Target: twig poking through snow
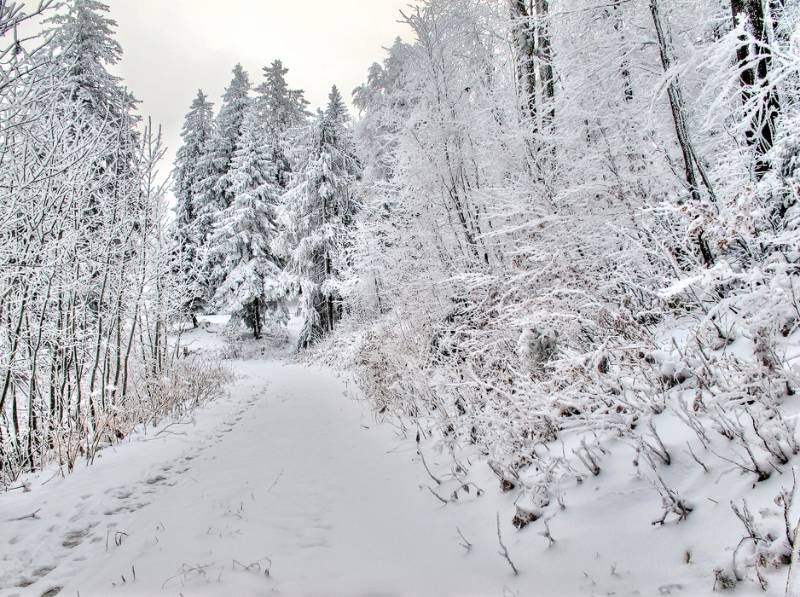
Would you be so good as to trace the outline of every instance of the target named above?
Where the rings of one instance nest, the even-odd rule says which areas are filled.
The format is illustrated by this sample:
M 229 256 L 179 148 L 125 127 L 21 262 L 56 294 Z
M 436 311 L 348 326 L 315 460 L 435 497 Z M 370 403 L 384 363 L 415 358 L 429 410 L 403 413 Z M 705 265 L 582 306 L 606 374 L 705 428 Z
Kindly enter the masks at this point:
M 236 560 L 232 560 L 232 568 L 235 570 L 237 566 L 245 571 L 254 571 L 261 572 L 269 578 L 272 564 L 272 561 L 270 557 L 266 556 L 249 564 L 244 564 Z M 263 567 L 261 562 L 265 563 Z
M 457 531 L 459 536 L 461 539 L 460 545 L 468 552 L 470 552 L 472 548 L 472 544 L 465 537 L 459 527 L 457 527 Z
M 496 516 L 496 522 L 497 534 L 500 547 L 501 548 L 498 552 L 507 562 L 511 568 L 515 576 L 519 576 L 519 571 L 511 559 L 507 548 L 503 542 L 500 527 L 499 511 Z
M 23 484 L 13 487 L 9 487 L 4 490 L 6 492 L 12 491 L 20 489 L 23 489 L 23 492 L 30 492 L 31 488 L 30 483 L 23 483 Z
M 267 493 L 271 493 L 272 489 L 274 489 L 276 485 L 277 485 L 284 473 L 284 472 L 283 468 L 279 473 L 276 478 L 271 485 L 267 490 Z
M 687 440 L 686 444 L 688 448 L 688 452 L 691 456 L 703 469 L 705 473 L 709 473 L 709 469 L 707 465 L 699 459 L 693 450 L 690 443 Z
M 432 494 L 440 501 L 445 505 L 449 503 L 448 500 L 447 500 L 443 498 L 438 494 L 430 487 L 426 486 L 427 488 L 430 492 Z
M 417 452 L 420 456 L 424 467 L 427 472 L 432 479 L 438 484 L 436 485 L 441 485 L 442 481 L 435 476 L 433 474 L 428 466 L 421 449 L 418 449 Z
M 545 529 L 544 531 L 540 531 L 539 534 L 544 537 L 548 540 L 548 548 L 553 546 L 557 542 L 552 536 L 549 526 L 549 519 L 544 517 L 543 522 Z
M 40 508 L 29 514 L 19 517 L 5 520 L 7 521 L 5 522 L 13 522 L 20 521 L 28 519 L 38 519 L 38 513 L 41 509 Z

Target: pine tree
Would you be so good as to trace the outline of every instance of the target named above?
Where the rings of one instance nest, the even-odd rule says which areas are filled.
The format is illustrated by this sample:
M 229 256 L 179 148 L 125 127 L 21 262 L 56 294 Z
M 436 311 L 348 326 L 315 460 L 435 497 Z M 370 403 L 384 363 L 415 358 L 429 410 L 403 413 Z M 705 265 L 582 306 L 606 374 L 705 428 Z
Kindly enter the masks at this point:
M 123 88 L 120 78 L 109 73 L 108 68 L 117 64 L 121 58 L 122 48 L 113 36 L 116 22 L 104 15 L 110 11 L 108 6 L 95 0 L 72 0 L 66 13 L 48 19 L 46 23 L 52 30 L 52 53 L 56 61 L 64 66 L 67 74 L 60 82 L 65 98 L 77 103 L 83 110 L 93 114 L 103 122 L 119 123 L 124 120 L 129 127 L 136 123 L 131 122 L 131 110 L 135 103 L 134 98 Z
M 124 87 L 120 78 L 111 74 L 108 70 L 118 63 L 122 55 L 122 48 L 114 38 L 116 22 L 107 16 L 110 7 L 96 0 L 69 0 L 65 13 L 47 19 L 45 23 L 52 38 L 50 49 L 52 61 L 63 72 L 56 82 L 61 101 L 56 109 L 62 119 L 68 122 L 80 122 L 83 129 L 91 127 L 96 131 L 112 131 L 118 135 L 113 154 L 96 163 L 100 174 L 110 167 L 117 178 L 124 179 L 135 171 L 134 159 L 139 143 L 136 129 L 140 118 L 135 112 L 137 101 Z M 96 198 L 91 198 L 87 217 L 97 216 Z
M 207 240 L 216 217 L 228 204 L 223 179 L 229 169 L 241 130 L 245 112 L 250 101 L 248 96 L 250 85 L 247 74 L 238 63 L 234 68 L 232 81 L 225 92 L 220 110 L 215 120 L 213 133 L 209 138 L 204 148 L 202 156 L 196 167 L 198 179 L 195 190 L 197 198 L 197 215 L 201 227 L 202 239 Z
M 179 270 L 195 290 L 186 300 L 184 304 L 185 310 L 190 313 L 196 326 L 195 310 L 203 307 L 203 293 L 197 277 L 200 265 L 200 235 L 197 229 L 197 211 L 195 190 L 199 182 L 197 165 L 201 161 L 207 144 L 213 132 L 213 106 L 201 89 L 197 94 L 186 117 L 181 134 L 184 143 L 177 152 L 174 173 L 174 189 L 177 201 L 174 231 Z
M 141 136 L 137 131 L 139 117 L 135 111 L 137 101 L 124 87 L 120 78 L 111 74 L 109 69 L 118 63 L 122 55 L 122 48 L 114 38 L 116 22 L 107 16 L 110 7 L 95 0 L 69 0 L 65 12 L 49 19 L 44 23 L 52 39 L 50 50 L 52 62 L 58 73 L 55 79 L 54 91 L 57 99 L 53 107 L 54 114 L 60 122 L 67 123 L 65 134 L 78 145 L 85 144 L 87 139 L 103 139 L 93 157 L 91 173 L 85 182 L 86 188 L 74 194 L 75 207 L 71 212 L 81 251 L 87 251 L 107 235 L 114 237 L 121 234 L 119 226 L 129 222 L 146 227 L 148 223 L 140 221 L 150 209 L 147 199 L 140 191 L 142 165 Z M 109 283 L 104 272 L 107 265 L 90 261 L 82 267 L 90 281 L 82 286 L 92 316 L 96 316 L 103 307 L 102 302 Z M 115 257 L 124 260 L 130 256 L 129 251 Z M 125 244 L 119 238 L 117 247 Z M 112 258 L 109 254 L 105 259 L 110 263 Z
M 308 159 L 300 176 L 300 183 L 286 194 L 283 216 L 285 229 L 275 246 L 276 250 L 288 259 L 287 271 L 295 276 L 302 293 L 305 322 L 299 340 L 300 347 L 307 347 L 331 331 L 342 314 L 341 275 L 346 263 L 346 253 L 349 243 L 349 230 L 358 208 L 353 188 L 361 169 L 348 125 L 348 113 L 338 89 L 334 86 L 330 94 L 327 109 L 318 115 L 311 128 L 311 142 Z
M 250 103 L 249 93 L 250 85 L 248 75 L 238 63 L 234 68 L 232 81 L 224 93 L 220 110 L 215 120 L 213 133 L 206 143 L 201 157 L 196 166 L 196 183 L 195 187 L 196 225 L 199 242 L 205 253 L 204 273 L 205 293 L 206 299 L 210 301 L 222 281 L 212 276 L 218 264 L 215 260 L 215 253 L 209 243 L 216 223 L 230 203 L 229 179 L 226 175 L 230 169 L 237 143 L 241 134 L 245 113 Z
M 174 187 L 177 199 L 176 222 L 180 228 L 188 229 L 193 223 L 197 215 L 197 211 L 195 203 L 195 191 L 198 181 L 198 163 L 202 160 L 207 144 L 213 133 L 213 105 L 202 90 L 198 90 L 197 96 L 193 101 L 185 119 L 181 134 L 183 145 L 177 150 L 174 175 Z
M 210 240 L 210 256 L 216 267 L 211 273 L 212 278 L 222 280 L 214 299 L 216 304 L 252 329 L 256 340 L 262 336 L 265 314 L 271 314 L 275 320 L 282 321 L 284 317 L 282 294 L 279 285 L 280 267 L 270 245 L 277 232 L 275 205 L 281 189 L 275 182 L 275 169 L 257 108 L 252 104 L 245 116 L 241 135 L 233 158 L 230 172 L 224 176 L 222 182 L 231 195 L 230 205 L 223 211 Z
M 308 103 L 305 99 L 303 90 L 289 88 L 285 78 L 288 71 L 278 59 L 269 66 L 263 68 L 264 80 L 256 89 L 257 94 L 256 101 L 269 137 L 272 153 L 272 161 L 276 165 L 275 174 L 277 183 L 283 188 L 288 187 L 291 164 L 287 147 L 289 133 L 305 124 L 309 115 L 306 109 Z

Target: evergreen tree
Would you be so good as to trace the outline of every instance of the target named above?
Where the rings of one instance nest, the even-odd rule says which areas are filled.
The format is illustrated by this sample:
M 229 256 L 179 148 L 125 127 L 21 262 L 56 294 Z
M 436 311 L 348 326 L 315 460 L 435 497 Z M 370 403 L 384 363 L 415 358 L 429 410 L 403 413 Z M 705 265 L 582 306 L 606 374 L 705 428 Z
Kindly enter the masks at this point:
M 122 48 L 114 38 L 116 22 L 107 16 L 110 7 L 95 0 L 70 0 L 65 5 L 66 11 L 49 19 L 44 23 L 51 37 L 50 54 L 56 72 L 54 94 L 53 114 L 58 121 L 65 124 L 64 135 L 82 151 L 88 151 L 87 138 L 97 143 L 97 151 L 91 151 L 92 158 L 89 174 L 83 182 L 86 187 L 73 193 L 74 209 L 68 214 L 77 233 L 76 246 L 87 255 L 104 235 L 112 237 L 116 247 L 126 246 L 119 226 L 131 223 L 133 229 L 149 226 L 144 220 L 151 207 L 141 190 L 141 172 L 145 159 L 141 152 L 141 136 L 136 130 L 139 118 L 135 111 L 136 100 L 122 84 L 122 80 L 108 71 L 121 60 Z M 107 265 L 102 261 L 89 260 L 82 266 L 88 280 L 81 287 L 91 318 L 100 316 L 107 293 Z M 115 259 L 126 260 L 132 255 L 133 249 L 127 247 L 123 253 L 108 253 L 104 259 L 109 264 Z M 122 311 L 122 299 L 116 310 Z
M 207 144 L 213 133 L 213 105 L 202 90 L 198 90 L 197 96 L 193 101 L 185 119 L 181 134 L 183 145 L 177 150 L 174 175 L 174 187 L 177 199 L 176 222 L 179 227 L 187 231 L 186 236 L 188 236 L 188 229 L 193 223 L 197 214 L 195 203 L 195 192 L 198 181 L 198 163 L 202 160 Z
M 248 96 L 250 85 L 247 74 L 238 63 L 234 68 L 232 81 L 225 91 L 219 113 L 216 118 L 213 133 L 208 139 L 196 168 L 197 181 L 195 191 L 197 199 L 197 212 L 196 216 L 199 220 L 202 241 L 207 240 L 217 216 L 227 205 L 226 187 L 223 178 L 229 169 L 241 130 L 245 112 L 250 101 Z
M 233 158 L 230 172 L 223 177 L 222 183 L 231 195 L 230 204 L 223 211 L 210 240 L 209 256 L 215 265 L 211 276 L 222 281 L 215 294 L 215 303 L 252 329 L 257 340 L 261 337 L 265 314 L 270 313 L 276 320 L 283 321 L 285 315 L 279 283 L 280 268 L 270 246 L 277 232 L 275 204 L 282 189 L 275 183 L 275 169 L 256 105 L 251 105 L 245 116 L 242 133 Z
M 201 240 L 196 224 L 197 211 L 195 190 L 199 181 L 197 164 L 201 161 L 207 144 L 213 132 L 213 106 L 201 89 L 197 94 L 186 117 L 181 134 L 184 143 L 177 152 L 174 173 L 174 189 L 177 200 L 174 234 L 176 245 L 176 256 L 179 261 L 178 268 L 194 290 L 191 296 L 187 297 L 183 307 L 190 314 L 196 327 L 195 311 L 203 306 L 203 293 L 197 277 L 200 264 L 199 244 Z
M 287 271 L 295 276 L 303 297 L 302 308 L 305 321 L 299 340 L 300 347 L 307 347 L 332 330 L 342 314 L 341 286 L 349 239 L 349 231 L 358 208 L 354 192 L 354 185 L 361 170 L 348 124 L 348 113 L 338 89 L 334 86 L 330 94 L 327 109 L 318 115 L 311 128 L 311 143 L 308 158 L 301 174 L 299 184 L 286 195 L 283 216 L 285 229 L 275 244 L 276 251 L 287 258 Z
M 226 175 L 230 169 L 237 143 L 241 134 L 246 110 L 250 103 L 249 95 L 250 85 L 248 75 L 238 63 L 233 70 L 233 79 L 224 94 L 220 110 L 215 120 L 213 133 L 209 138 L 203 150 L 202 155 L 196 166 L 195 203 L 196 211 L 195 216 L 198 241 L 203 248 L 205 255 L 204 272 L 205 294 L 206 300 L 211 300 L 222 281 L 213 277 L 213 272 L 219 269 L 209 242 L 216 223 L 230 203 L 229 179 Z
M 53 57 L 66 71 L 66 75 L 60 82 L 64 97 L 76 103 L 85 112 L 91 113 L 104 122 L 119 123 L 123 121 L 130 127 L 136 123 L 131 122 L 131 112 L 136 100 L 123 88 L 120 78 L 109 73 L 108 68 L 117 64 L 121 58 L 122 48 L 114 38 L 115 21 L 105 15 L 110 11 L 108 6 L 95 0 L 71 0 L 66 12 L 48 19 L 46 24 L 51 28 Z
M 257 94 L 256 100 L 269 137 L 277 184 L 284 188 L 288 187 L 291 162 L 287 146 L 291 132 L 304 125 L 309 115 L 306 109 L 308 103 L 305 99 L 303 90 L 289 88 L 285 78 L 288 71 L 279 60 L 275 60 L 270 66 L 263 69 L 264 81 L 256 88 Z
M 140 118 L 135 112 L 137 101 L 124 87 L 120 78 L 111 74 L 109 69 L 118 63 L 122 55 L 122 48 L 114 38 L 116 22 L 107 16 L 110 7 L 96 0 L 69 0 L 66 12 L 47 19 L 45 23 L 52 38 L 50 49 L 52 61 L 63 72 L 57 79 L 57 90 L 60 101 L 55 109 L 65 122 L 80 122 L 83 130 L 90 127 L 99 132 L 113 131 L 117 136 L 113 154 L 97 162 L 96 166 L 101 176 L 108 168 L 121 180 L 129 180 L 136 168 L 133 163 L 138 147 L 138 136 L 136 130 Z M 97 217 L 97 198 L 92 198 L 86 217 Z M 73 130 L 72 134 L 77 137 L 81 132 Z

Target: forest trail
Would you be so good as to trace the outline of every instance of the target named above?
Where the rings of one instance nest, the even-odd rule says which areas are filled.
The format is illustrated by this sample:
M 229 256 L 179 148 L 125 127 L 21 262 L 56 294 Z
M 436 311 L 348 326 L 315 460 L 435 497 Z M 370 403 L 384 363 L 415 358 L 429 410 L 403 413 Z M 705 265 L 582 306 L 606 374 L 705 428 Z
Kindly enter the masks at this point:
M 671 472 L 697 481 L 696 515 L 679 526 L 654 527 L 651 523 L 658 510 L 657 494 L 647 482 L 629 473 L 633 449 L 619 445 L 604 460 L 604 475 L 570 490 L 567 509 L 549 522 L 558 543 L 549 548 L 538 524 L 519 532 L 511 526 L 514 493 L 502 494 L 488 466 L 474 466 L 469 478 L 486 491 L 460 492 L 458 500 L 444 505 L 431 492 L 449 498 L 453 489 L 449 453 L 438 452 L 435 442 L 422 442 L 426 463 L 444 483 L 438 486 L 422 465 L 413 431 L 402 435 L 390 422 L 377 422 L 372 409 L 346 377 L 326 368 L 296 362 L 291 355 L 291 344 L 253 360 L 228 361 L 236 377 L 226 395 L 198 409 L 189 420 L 164 425 L 102 450 L 92 466 L 81 465 L 63 479 L 51 468 L 28 479 L 30 491 L 17 489 L 0 496 L 0 597 L 96 597 L 170 595 L 187 597 L 284 595 L 457 596 L 713 595 L 708 573 L 719 559 L 720 545 L 736 544 L 737 529 L 724 526 L 726 483 L 741 483 L 730 475 L 710 488 L 697 472 L 676 463 Z M 185 337 L 193 351 L 214 351 L 224 347 L 220 320 Z M 516 577 L 499 553 L 497 515 L 505 545 L 521 573 Z M 691 567 L 681 558 L 692 549 Z M 763 487 L 764 496 L 774 495 L 775 487 Z
M 413 439 L 400 440 L 390 425 L 376 425 L 367 404 L 348 398 L 347 383 L 330 371 L 288 362 L 280 357 L 233 363 L 237 377 L 228 397 L 199 410 L 193 424 L 168 427 L 160 435 L 105 450 L 93 467 L 81 467 L 65 479 L 1 496 L 0 596 L 55 594 L 66 595 L 169 595 L 360 594 L 501 594 L 510 572 L 496 555 L 478 567 L 461 546 L 456 527 L 424 486 L 432 483 L 417 461 Z M 34 485 L 49 481 L 47 472 Z

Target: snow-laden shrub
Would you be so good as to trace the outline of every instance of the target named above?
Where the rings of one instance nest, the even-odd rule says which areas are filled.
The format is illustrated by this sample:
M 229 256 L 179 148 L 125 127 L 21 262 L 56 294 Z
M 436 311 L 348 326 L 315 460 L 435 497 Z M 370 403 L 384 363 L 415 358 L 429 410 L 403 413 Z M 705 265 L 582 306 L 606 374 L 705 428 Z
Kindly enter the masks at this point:
M 132 421 L 158 425 L 164 418 L 179 417 L 204 404 L 220 396 L 225 386 L 234 379 L 231 370 L 217 359 L 200 355 L 194 355 L 187 358 L 174 360 L 171 365 L 158 375 L 144 374 L 136 380 L 135 393 L 130 399 L 131 403 L 129 411 L 136 414 Z
M 542 330 L 535 328 L 529 328 L 522 331 L 517 343 L 517 354 L 522 362 L 526 365 L 532 373 L 540 369 L 556 355 L 557 349 L 558 332 L 555 330 Z

